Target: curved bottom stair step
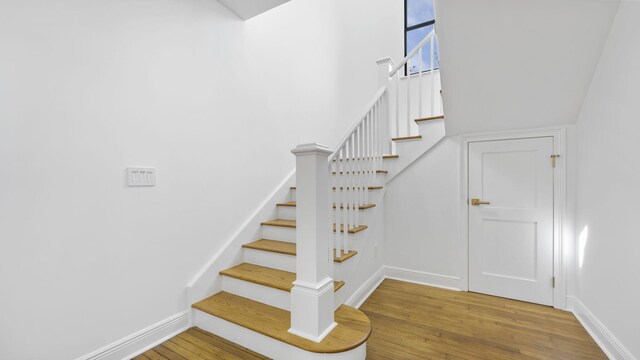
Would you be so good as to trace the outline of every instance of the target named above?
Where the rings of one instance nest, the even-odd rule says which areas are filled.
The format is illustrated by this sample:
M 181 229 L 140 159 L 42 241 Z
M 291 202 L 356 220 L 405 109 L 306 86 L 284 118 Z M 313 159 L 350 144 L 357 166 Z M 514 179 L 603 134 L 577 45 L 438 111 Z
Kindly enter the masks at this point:
M 337 326 L 319 343 L 314 342 L 289 333 L 290 323 L 290 312 L 242 297 L 224 292 L 220 292 L 210 297 L 192 305 L 193 308 L 213 316 L 300 349 L 315 353 L 337 353 L 346 352 L 357 348 L 366 342 L 371 332 L 371 323 L 367 316 L 359 310 L 342 304 L 335 312 L 335 319 Z

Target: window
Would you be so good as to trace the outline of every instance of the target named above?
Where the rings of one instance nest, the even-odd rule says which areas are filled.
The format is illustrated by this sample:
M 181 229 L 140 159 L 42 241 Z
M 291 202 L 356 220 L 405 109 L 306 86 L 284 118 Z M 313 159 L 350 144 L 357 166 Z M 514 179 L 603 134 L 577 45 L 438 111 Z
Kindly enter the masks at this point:
M 405 0 L 405 56 L 427 35 L 435 28 L 435 15 L 433 3 L 434 0 Z M 430 48 L 428 44 L 423 48 L 422 55 L 422 65 L 423 71 L 429 71 L 431 66 Z M 405 66 L 405 75 L 410 74 L 417 74 L 420 70 L 420 65 L 416 55 L 410 62 L 408 69 Z M 437 56 L 437 41 L 434 45 L 434 69 L 439 68 L 439 62 Z

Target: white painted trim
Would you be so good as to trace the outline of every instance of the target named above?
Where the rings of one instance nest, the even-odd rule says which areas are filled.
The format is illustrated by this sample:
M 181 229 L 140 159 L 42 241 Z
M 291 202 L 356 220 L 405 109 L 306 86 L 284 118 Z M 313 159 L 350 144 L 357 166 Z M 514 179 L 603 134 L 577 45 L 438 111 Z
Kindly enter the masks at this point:
M 242 258 L 242 244 L 248 243 L 257 239 L 262 230 L 260 223 L 271 215 L 275 215 L 277 208 L 276 204 L 283 201 L 286 198 L 295 179 L 295 169 L 280 183 L 274 189 L 255 210 L 238 228 L 191 280 L 187 286 L 187 304 L 188 306 L 213 294 L 220 290 L 222 283 L 218 275 L 219 271 L 223 269 L 239 262 Z
M 189 312 L 181 312 L 126 337 L 112 343 L 91 353 L 87 354 L 76 359 L 77 360 L 119 360 L 130 359 L 158 345 L 189 328 Z
M 603 351 L 610 359 L 619 360 L 638 360 L 615 336 L 581 301 L 574 297 L 568 296 L 566 299 L 567 309 L 571 311 Z
M 460 286 L 462 280 L 460 277 L 433 273 L 425 272 L 402 268 L 391 266 L 385 266 L 385 278 L 397 280 L 440 288 L 457 291 L 461 291 Z
M 383 265 L 378 271 L 377 271 L 359 288 L 344 302 L 345 304 L 353 307 L 358 308 L 362 305 L 385 279 L 385 269 Z
M 464 265 L 464 278 L 461 285 L 461 290 L 468 291 L 469 285 L 468 267 L 469 259 L 468 208 L 467 202 L 468 196 L 468 146 L 470 142 L 503 140 L 538 137 L 554 137 L 554 152 L 560 156 L 554 175 L 554 273 L 556 280 L 556 286 L 554 290 L 554 308 L 566 309 L 566 293 L 567 285 L 565 280 L 566 264 L 571 263 L 568 259 L 569 254 L 563 253 L 563 243 L 570 239 L 564 239 L 563 228 L 571 225 L 565 223 L 567 218 L 566 163 L 567 154 L 566 143 L 566 126 L 550 128 L 506 131 L 488 133 L 466 134 L 461 134 L 461 149 L 460 153 L 461 159 L 461 192 L 460 205 L 461 217 L 461 233 L 463 237 L 464 254 L 465 258 Z

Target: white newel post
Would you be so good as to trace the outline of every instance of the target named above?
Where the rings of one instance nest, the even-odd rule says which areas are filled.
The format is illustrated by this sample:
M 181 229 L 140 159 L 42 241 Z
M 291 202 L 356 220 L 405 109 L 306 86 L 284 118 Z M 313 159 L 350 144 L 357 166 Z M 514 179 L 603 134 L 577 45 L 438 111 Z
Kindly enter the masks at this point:
M 319 343 L 337 325 L 334 321 L 334 287 L 330 266 L 332 261 L 330 252 L 331 228 L 329 207 L 330 187 L 328 159 L 332 152 L 328 147 L 312 143 L 297 146 L 292 152 L 296 157 L 296 258 L 296 280 L 291 291 L 291 327 L 288 332 Z
M 391 119 L 390 111 L 391 112 L 390 104 L 391 90 L 391 80 L 389 76 L 390 72 L 393 70 L 394 64 L 391 58 L 383 58 L 376 61 L 378 68 L 379 87 L 386 87 L 388 92 L 382 97 L 381 112 L 381 117 L 380 121 L 381 125 L 381 139 L 391 139 L 392 132 L 390 127 L 392 126 L 390 119 Z M 383 152 L 390 154 L 395 154 L 395 143 L 390 140 L 382 140 L 384 145 Z

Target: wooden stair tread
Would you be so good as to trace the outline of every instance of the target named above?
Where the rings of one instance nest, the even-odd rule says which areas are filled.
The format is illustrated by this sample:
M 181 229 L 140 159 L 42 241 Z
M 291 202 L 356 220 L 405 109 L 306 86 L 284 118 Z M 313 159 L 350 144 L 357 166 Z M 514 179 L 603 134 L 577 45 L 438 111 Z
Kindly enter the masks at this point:
M 383 189 L 383 186 L 370 186 L 369 185 L 368 190 L 378 190 Z M 296 190 L 297 187 L 295 186 L 291 186 L 290 189 L 292 190 Z M 333 186 L 332 190 L 336 190 L 338 188 L 334 187 Z M 340 190 L 344 190 L 344 187 L 340 187 Z M 345 189 L 349 190 L 352 188 L 348 187 Z M 359 188 L 360 187 L 356 188 L 359 189 Z
M 266 221 L 261 223 L 261 225 L 271 226 L 284 227 L 295 228 L 296 226 L 296 221 L 294 220 L 275 219 L 273 220 Z
M 288 207 L 296 207 L 297 203 L 294 201 L 289 201 L 291 202 L 279 203 L 278 202 L 277 206 Z M 375 204 L 366 204 L 364 205 L 360 205 L 359 208 L 360 210 L 364 210 L 372 208 L 376 206 Z M 340 209 L 344 209 L 344 204 L 340 204 Z M 333 204 L 333 208 L 336 209 L 336 204 Z M 348 210 L 351 207 L 347 206 Z
M 415 136 L 400 137 L 392 138 L 392 141 L 403 141 L 408 140 L 421 139 L 422 137 L 422 135 L 413 135 Z
M 392 154 L 387 154 L 389 155 L 383 155 L 383 159 L 395 159 L 399 158 L 399 155 L 395 154 L 396 155 Z
M 296 226 L 296 220 L 275 219 L 267 221 L 261 223 L 261 225 L 272 226 L 282 227 L 295 228 Z M 364 230 L 369 227 L 366 225 L 361 225 L 356 227 L 349 229 L 349 234 L 354 234 Z M 342 223 L 339 230 L 344 233 L 344 227 Z M 333 228 L 334 232 L 336 231 L 336 227 L 334 223 Z
M 420 118 L 413 120 L 417 123 L 427 121 L 435 120 L 444 119 L 444 115 L 436 115 L 438 116 L 434 116 L 428 117 Z
M 263 251 L 278 253 L 288 255 L 296 256 L 296 244 L 294 243 L 275 240 L 264 239 L 260 239 L 242 246 L 244 248 Z M 356 255 L 358 252 L 351 250 L 345 254 L 342 250 L 340 256 L 335 256 L 335 250 L 334 253 L 334 262 L 340 263 Z
M 375 170 L 376 174 L 388 174 L 388 171 L 386 170 Z M 346 174 L 357 173 L 357 174 L 364 173 L 368 173 L 363 171 L 359 171 L 351 172 L 347 171 Z M 333 173 L 332 171 L 332 175 L 336 175 L 338 173 L 334 171 Z M 345 173 L 341 171 L 340 173 L 341 175 Z
M 335 312 L 335 319 L 337 326 L 319 343 L 299 337 L 288 332 L 290 325 L 290 312 L 226 292 L 220 292 L 191 306 L 196 309 L 277 340 L 304 350 L 317 353 L 337 353 L 351 350 L 361 345 L 368 339 L 371 332 L 371 324 L 367 316 L 359 310 L 342 304 Z
M 220 272 L 221 275 L 230 277 L 281 290 L 290 292 L 296 277 L 295 273 L 247 263 L 243 263 Z M 334 291 L 337 291 L 345 284 L 344 281 L 334 281 Z

